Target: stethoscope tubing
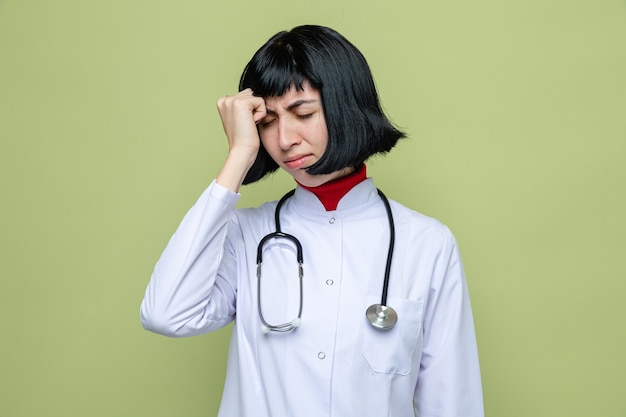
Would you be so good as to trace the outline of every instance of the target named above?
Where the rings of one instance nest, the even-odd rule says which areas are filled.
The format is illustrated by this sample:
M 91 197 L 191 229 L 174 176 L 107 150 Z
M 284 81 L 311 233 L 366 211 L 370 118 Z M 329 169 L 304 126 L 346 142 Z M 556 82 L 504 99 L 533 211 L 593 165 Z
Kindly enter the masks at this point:
M 390 275 L 393 253 L 395 244 L 395 228 L 392 211 L 389 202 L 387 198 L 381 190 L 377 189 L 377 191 L 383 202 L 386 210 L 389 224 L 390 236 L 388 252 L 385 269 L 382 294 L 381 297 L 381 306 L 387 306 L 387 300 L 388 290 Z
M 278 202 L 275 209 L 275 223 L 276 231 L 264 236 L 257 247 L 257 283 L 258 311 L 262 326 L 263 334 L 270 331 L 283 332 L 288 332 L 297 328 L 300 324 L 303 307 L 303 254 L 302 245 L 296 237 L 281 231 L 280 220 L 280 210 L 285 201 L 295 194 L 295 189 L 285 194 Z M 262 312 L 261 291 L 261 271 L 263 247 L 266 241 L 275 238 L 282 238 L 290 240 L 296 247 L 299 275 L 299 296 L 300 300 L 297 318 L 289 322 L 277 325 L 270 324 L 265 319 Z M 389 224 L 390 236 L 381 297 L 381 303 L 370 306 L 366 311 L 366 317 L 373 327 L 380 330 L 388 330 L 394 327 L 397 321 L 397 314 L 393 308 L 387 306 L 387 299 L 391 267 L 395 242 L 395 228 L 392 211 L 388 200 L 382 191 L 377 189 L 378 194 L 384 204 Z

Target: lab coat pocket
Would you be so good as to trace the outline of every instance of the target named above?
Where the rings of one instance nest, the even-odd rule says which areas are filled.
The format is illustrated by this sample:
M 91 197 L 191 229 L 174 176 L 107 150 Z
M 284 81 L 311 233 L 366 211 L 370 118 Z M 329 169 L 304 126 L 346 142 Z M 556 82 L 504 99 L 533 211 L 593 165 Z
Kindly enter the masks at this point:
M 398 316 L 398 320 L 395 326 L 388 330 L 380 330 L 375 328 L 364 318 L 363 326 L 365 331 L 364 338 L 363 357 L 373 372 L 388 374 L 406 375 L 411 372 L 412 360 L 417 349 L 421 350 L 422 316 L 422 301 L 417 301 L 401 299 L 389 299 L 387 304 L 396 310 Z M 381 301 L 372 299 L 371 304 Z

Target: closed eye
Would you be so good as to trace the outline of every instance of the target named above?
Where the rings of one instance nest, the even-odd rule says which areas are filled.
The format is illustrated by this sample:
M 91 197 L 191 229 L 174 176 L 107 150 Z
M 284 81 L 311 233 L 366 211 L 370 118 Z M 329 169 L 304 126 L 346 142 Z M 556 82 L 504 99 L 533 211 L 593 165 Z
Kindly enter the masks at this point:
M 262 121 L 260 122 L 259 126 L 262 128 L 266 128 L 270 126 L 276 119 L 270 119 L 272 120 Z

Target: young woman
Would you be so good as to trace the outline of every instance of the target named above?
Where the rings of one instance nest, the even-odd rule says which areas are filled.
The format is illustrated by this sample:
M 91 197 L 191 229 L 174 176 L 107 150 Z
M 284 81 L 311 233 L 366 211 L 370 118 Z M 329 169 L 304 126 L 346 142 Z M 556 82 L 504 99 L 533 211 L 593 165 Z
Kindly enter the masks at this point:
M 216 178 L 188 212 L 157 263 L 140 310 L 144 328 L 171 337 L 204 334 L 235 321 L 229 353 L 227 375 L 220 412 L 220 417 L 337 416 L 446 416 L 471 417 L 483 415 L 480 373 L 468 290 L 456 243 L 450 231 L 437 221 L 387 199 L 366 175 L 365 161 L 373 154 L 388 152 L 404 134 L 393 127 L 382 112 L 368 65 L 359 51 L 335 30 L 317 26 L 302 26 L 276 35 L 258 50 L 243 72 L 238 94 L 218 99 L 218 108 L 229 145 L 228 155 Z M 235 209 L 241 185 L 257 181 L 280 167 L 296 179 L 296 192 L 253 209 Z

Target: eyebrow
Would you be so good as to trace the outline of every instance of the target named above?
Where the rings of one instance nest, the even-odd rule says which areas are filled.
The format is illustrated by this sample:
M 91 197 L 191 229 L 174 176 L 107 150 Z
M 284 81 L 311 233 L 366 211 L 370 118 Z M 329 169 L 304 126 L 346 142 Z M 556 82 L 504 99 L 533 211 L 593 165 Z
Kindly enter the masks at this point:
M 306 104 L 318 103 L 320 101 L 316 100 L 298 100 L 288 105 L 286 109 L 291 112 L 293 109 Z M 271 114 L 273 115 L 277 113 L 274 110 L 270 109 L 266 109 L 267 114 Z

